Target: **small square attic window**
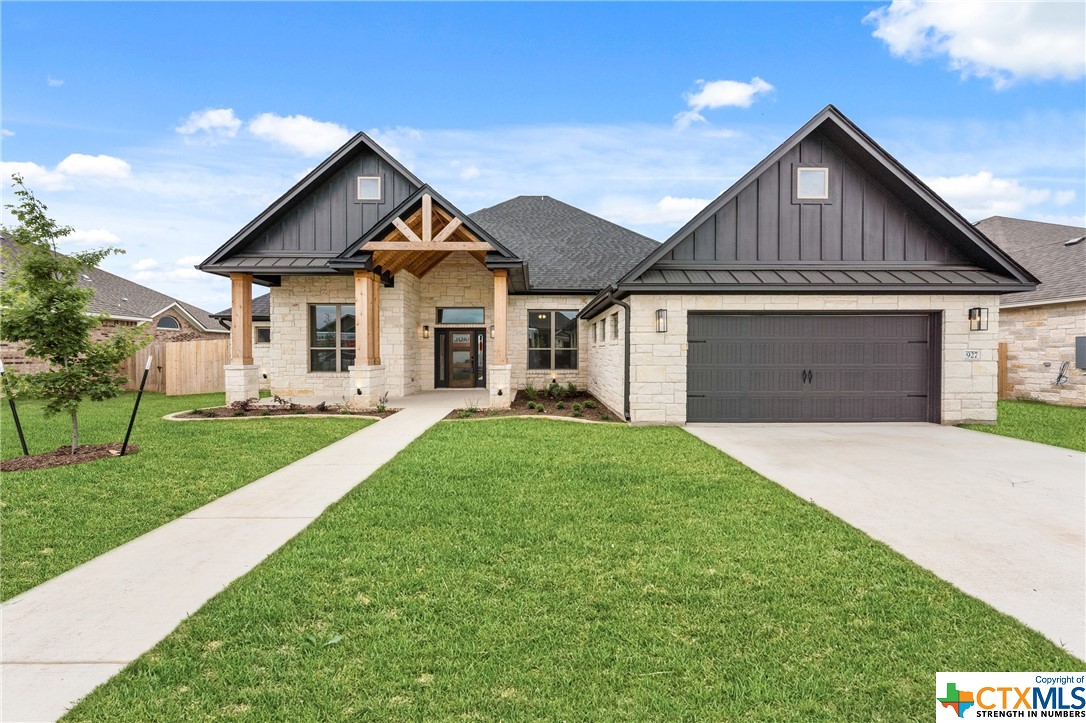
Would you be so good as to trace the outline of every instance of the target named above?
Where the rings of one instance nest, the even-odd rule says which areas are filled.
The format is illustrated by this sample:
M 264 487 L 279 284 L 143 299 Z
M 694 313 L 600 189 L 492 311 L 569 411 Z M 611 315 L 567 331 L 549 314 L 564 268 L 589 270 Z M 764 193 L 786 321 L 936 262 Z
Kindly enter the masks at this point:
M 798 167 L 797 172 L 796 185 L 796 199 L 824 200 L 829 198 L 829 169 L 824 167 Z
M 382 199 L 382 180 L 380 176 L 359 176 L 357 179 L 357 200 L 365 202 L 380 202 Z

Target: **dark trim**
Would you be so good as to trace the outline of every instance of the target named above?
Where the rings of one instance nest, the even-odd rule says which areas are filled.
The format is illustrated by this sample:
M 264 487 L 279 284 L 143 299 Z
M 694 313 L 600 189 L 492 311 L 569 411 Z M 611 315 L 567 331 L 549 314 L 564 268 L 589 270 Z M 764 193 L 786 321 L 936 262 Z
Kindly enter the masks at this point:
M 929 421 L 936 424 L 942 424 L 942 388 L 943 340 L 943 311 L 937 311 L 929 313 L 930 322 L 929 331 L 929 352 L 931 356 L 929 366 L 931 377 L 929 381 Z
M 696 267 L 691 260 L 673 260 L 663 259 L 653 265 L 653 270 L 672 269 L 695 271 L 731 271 L 746 270 L 761 271 L 788 270 L 818 272 L 839 270 L 844 271 L 913 271 L 918 270 L 941 271 L 986 271 L 973 265 L 963 264 L 936 265 L 928 261 L 894 261 L 890 262 L 852 261 L 836 261 L 828 263 L 814 263 L 810 261 L 797 261 L 729 262 L 707 263 L 697 262 Z
M 361 147 L 365 147 L 372 151 L 408 180 L 417 186 L 423 186 L 423 182 L 373 140 L 363 132 L 359 132 L 274 202 L 215 251 L 202 263 L 195 268 L 202 270 L 211 270 L 204 267 L 216 265 L 227 252 L 247 241 L 250 235 L 270 221 L 311 187 L 339 171 Z
M 450 387 L 448 383 L 451 376 L 451 350 L 446 349 L 445 369 L 446 377 L 444 384 L 439 384 L 438 372 L 439 368 L 439 356 L 438 349 L 444 337 L 447 341 L 449 334 L 458 333 L 469 333 L 473 339 L 471 343 L 473 351 L 478 338 L 482 338 L 483 350 L 480 357 L 476 359 L 476 372 L 473 377 L 471 387 L 463 387 L 467 389 L 487 388 L 488 374 L 487 370 L 488 350 L 488 330 L 486 326 L 451 326 L 434 327 L 434 360 L 433 377 L 435 389 L 455 389 L 459 387 Z M 482 380 L 481 385 L 478 374 L 478 369 L 482 370 Z

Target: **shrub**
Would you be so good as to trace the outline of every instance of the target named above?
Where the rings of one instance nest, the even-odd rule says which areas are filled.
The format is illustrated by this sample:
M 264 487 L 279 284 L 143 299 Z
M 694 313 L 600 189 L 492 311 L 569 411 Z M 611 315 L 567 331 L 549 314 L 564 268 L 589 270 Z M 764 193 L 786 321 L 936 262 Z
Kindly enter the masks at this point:
M 556 382 L 552 382 L 552 383 L 548 388 L 548 395 L 552 398 L 557 399 L 561 397 L 564 393 L 564 389 L 561 385 Z
M 566 404 L 562 401 L 558 401 L 556 405 L 557 410 L 558 409 L 565 409 Z
M 236 410 L 232 412 L 232 416 L 235 417 L 241 417 L 245 416 L 245 412 L 240 410 Z
M 540 404 L 538 405 L 537 406 L 537 413 L 543 414 L 547 411 L 544 405 Z
M 462 419 L 469 418 L 473 413 L 466 409 L 461 409 L 457 414 L 457 418 Z
M 572 409 L 575 414 L 579 414 L 582 410 L 583 409 L 583 405 L 579 403 L 575 403 L 572 405 Z
M 328 411 L 328 407 L 327 402 L 323 401 L 315 406 L 314 411 L 320 413 L 324 413 Z
M 568 395 L 573 395 L 578 392 L 578 388 L 574 383 L 570 382 L 566 387 L 566 391 Z
M 593 400 L 589 399 L 583 402 L 583 407 L 587 409 L 594 409 L 598 406 Z
M 244 400 L 240 400 L 233 402 L 228 406 L 235 412 L 239 412 L 242 414 L 234 414 L 234 416 L 241 416 L 245 413 L 253 409 L 253 405 L 257 403 L 259 399 L 249 398 Z
M 271 415 L 271 411 L 266 409 L 260 412 L 260 416 L 265 417 L 269 416 Z
M 347 407 L 343 407 L 339 410 L 339 414 L 344 415 L 349 415 L 353 414 L 352 410 Z
M 574 409 L 572 412 L 572 416 L 575 417 L 582 417 L 582 412 L 578 409 Z
M 533 401 L 537 398 L 539 391 L 531 384 L 527 384 L 523 390 L 525 395 L 528 400 Z

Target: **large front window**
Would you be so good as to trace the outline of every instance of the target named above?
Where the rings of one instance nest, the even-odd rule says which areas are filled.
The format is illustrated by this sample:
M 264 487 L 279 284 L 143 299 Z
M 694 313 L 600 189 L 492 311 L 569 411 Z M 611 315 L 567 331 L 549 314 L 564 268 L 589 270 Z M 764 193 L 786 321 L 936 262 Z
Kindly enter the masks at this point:
M 528 312 L 528 368 L 540 370 L 577 369 L 577 332 L 576 311 L 548 311 L 536 310 Z
M 310 305 L 309 328 L 310 372 L 344 372 L 355 363 L 355 324 L 354 305 L 329 305 Z

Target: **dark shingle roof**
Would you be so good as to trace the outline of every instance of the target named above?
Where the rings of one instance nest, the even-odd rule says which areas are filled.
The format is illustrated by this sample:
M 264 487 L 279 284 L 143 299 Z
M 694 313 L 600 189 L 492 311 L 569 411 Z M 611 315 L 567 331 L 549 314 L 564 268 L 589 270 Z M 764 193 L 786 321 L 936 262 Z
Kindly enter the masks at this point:
M 219 323 L 205 310 L 98 268 L 90 268 L 81 273 L 80 285 L 94 289 L 95 293 L 89 304 L 90 311 L 95 314 L 106 314 L 112 316 L 148 320 L 171 305 L 177 304 L 204 330 L 214 332 L 225 331 Z M 17 247 L 5 236 L 1 236 L 5 257 L 12 254 L 17 255 Z
M 252 319 L 255 321 L 266 321 L 270 320 L 270 292 L 252 299 Z M 232 308 L 228 307 L 212 315 L 216 319 L 230 320 L 232 317 Z
M 547 196 L 520 196 L 471 214 L 472 219 L 528 264 L 530 288 L 534 290 L 558 290 L 597 291 L 616 281 L 659 245 L 656 241 Z
M 1004 294 L 1001 301 L 1006 304 L 1039 303 L 1051 300 L 1086 297 L 1086 240 L 1067 246 L 1069 240 L 1086 236 L 1086 228 L 995 216 L 981 221 L 975 224 L 985 235 L 1042 281 L 1035 291 Z

